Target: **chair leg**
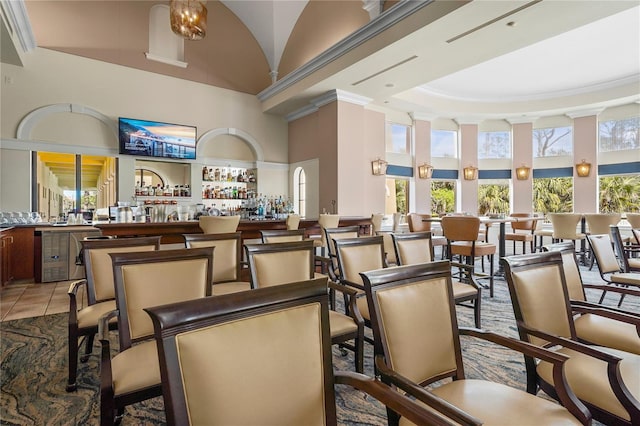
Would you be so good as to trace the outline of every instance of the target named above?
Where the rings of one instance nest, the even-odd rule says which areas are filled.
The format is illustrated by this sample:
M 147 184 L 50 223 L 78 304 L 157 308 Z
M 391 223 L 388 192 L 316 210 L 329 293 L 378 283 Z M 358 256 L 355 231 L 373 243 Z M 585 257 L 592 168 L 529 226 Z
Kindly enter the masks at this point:
M 92 353 L 95 334 L 91 334 L 86 337 L 85 347 L 85 351 L 84 355 L 80 358 L 80 361 L 84 363 L 87 362 L 90 355 Z
M 479 289 L 477 298 L 474 302 L 474 315 L 475 327 L 479 329 L 481 328 L 481 292 Z
M 362 329 L 358 334 L 358 337 L 354 340 L 355 349 L 354 353 L 355 363 L 355 370 L 359 373 L 363 373 L 364 357 L 364 332 Z
M 493 298 L 494 294 L 494 257 L 493 253 L 490 257 L 490 297 Z
M 69 336 L 68 341 L 68 381 L 66 387 L 66 392 L 72 392 L 77 389 L 76 378 L 77 380 L 78 357 L 78 331 L 76 327 L 69 326 L 68 332 Z

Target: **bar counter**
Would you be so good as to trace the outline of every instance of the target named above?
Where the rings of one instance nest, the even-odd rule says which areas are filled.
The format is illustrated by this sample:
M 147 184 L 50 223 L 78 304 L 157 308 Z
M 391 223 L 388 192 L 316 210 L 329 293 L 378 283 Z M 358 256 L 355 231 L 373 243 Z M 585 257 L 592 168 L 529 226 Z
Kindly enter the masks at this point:
M 192 221 L 148 223 L 93 223 L 94 227 L 100 229 L 104 236 L 128 237 L 141 236 L 161 236 L 161 244 L 185 243 L 182 234 L 190 234 L 203 233 L 197 220 Z M 241 220 L 237 230 L 242 232 L 242 240 L 261 238 L 260 230 L 267 230 L 286 229 L 285 220 Z M 341 217 L 339 226 L 360 226 L 360 235 L 368 235 L 370 231 L 371 221 L 369 217 Z M 306 229 L 305 236 L 319 235 L 320 229 L 317 219 L 300 219 L 299 229 Z

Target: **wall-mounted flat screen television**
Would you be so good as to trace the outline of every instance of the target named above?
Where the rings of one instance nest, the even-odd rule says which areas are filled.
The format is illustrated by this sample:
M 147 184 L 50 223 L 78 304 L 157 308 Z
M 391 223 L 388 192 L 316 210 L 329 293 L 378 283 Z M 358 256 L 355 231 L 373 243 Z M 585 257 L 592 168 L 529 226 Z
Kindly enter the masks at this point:
M 125 118 L 120 117 L 119 122 L 119 154 L 153 157 L 184 159 L 196 159 L 196 148 L 197 130 L 195 126 L 180 125 L 153 121 Z

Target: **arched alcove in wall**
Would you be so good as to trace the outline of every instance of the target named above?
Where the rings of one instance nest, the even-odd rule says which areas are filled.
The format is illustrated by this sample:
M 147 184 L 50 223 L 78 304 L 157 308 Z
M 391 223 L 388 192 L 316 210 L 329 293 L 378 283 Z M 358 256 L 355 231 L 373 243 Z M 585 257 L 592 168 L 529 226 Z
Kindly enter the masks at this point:
M 254 162 L 264 160 L 263 150 L 256 140 L 248 133 L 238 129 L 232 128 L 221 128 L 208 131 L 201 135 L 196 146 L 197 158 L 216 158 Z

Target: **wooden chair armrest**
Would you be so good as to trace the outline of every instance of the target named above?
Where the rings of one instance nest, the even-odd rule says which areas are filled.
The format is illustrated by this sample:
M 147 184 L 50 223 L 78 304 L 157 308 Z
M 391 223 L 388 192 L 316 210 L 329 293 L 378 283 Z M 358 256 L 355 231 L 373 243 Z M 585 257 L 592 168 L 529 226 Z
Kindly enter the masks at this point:
M 365 289 L 363 285 L 344 279 L 340 279 L 339 282 L 343 284 L 345 286 L 354 288 L 358 290 L 365 291 Z
M 119 312 L 117 309 L 108 312 L 104 314 L 99 318 L 98 323 L 98 338 L 101 343 L 105 341 L 108 346 L 109 342 L 109 321 L 113 318 L 118 316 Z
M 437 426 L 445 426 L 458 424 L 471 425 L 476 425 L 481 423 L 454 423 L 453 420 L 442 416 L 438 412 L 430 410 L 404 395 L 394 390 L 387 385 L 374 378 L 361 374 L 353 372 L 346 372 L 340 371 L 335 373 L 335 383 L 350 386 L 367 394 L 372 396 L 399 415 L 407 419 L 415 424 L 427 424 Z
M 443 399 L 438 397 L 419 385 L 389 368 L 386 364 L 382 355 L 376 355 L 375 359 L 376 371 L 380 374 L 382 381 L 394 386 L 448 417 L 460 424 L 469 425 L 482 425 L 481 421 Z
M 86 286 L 87 282 L 85 278 L 81 280 L 78 280 L 71 283 L 68 290 L 69 300 L 70 303 L 69 308 L 69 324 L 77 324 L 77 314 L 78 306 L 77 297 L 77 293 L 82 286 Z
M 364 319 L 361 314 L 357 305 L 356 300 L 358 293 L 357 291 L 353 289 L 337 283 L 329 281 L 328 284 L 328 288 L 331 290 L 335 290 L 347 295 L 348 297 L 347 301 L 349 305 L 348 314 L 351 317 L 355 320 L 357 324 L 364 324 Z
M 551 343 L 568 348 L 611 364 L 618 364 L 622 359 L 614 355 L 598 350 L 593 347 L 562 337 L 556 335 L 552 335 L 520 324 L 527 334 L 543 339 Z
M 472 265 L 465 264 L 457 262 L 451 261 L 450 260 L 451 268 L 455 267 L 457 268 L 464 269 L 465 275 L 466 275 L 468 280 L 469 280 L 468 284 L 474 287 L 478 290 L 482 289 L 481 288 L 481 287 L 477 282 L 475 278 L 473 273 L 474 269 Z
M 612 319 L 618 321 L 635 325 L 640 333 L 640 314 L 633 313 L 607 307 L 589 302 L 570 300 L 572 311 L 580 313 L 587 313 Z
M 584 289 L 585 288 L 599 290 L 617 293 L 631 295 L 640 297 L 640 289 L 636 288 L 620 287 L 608 284 L 603 285 L 599 284 L 583 284 Z

